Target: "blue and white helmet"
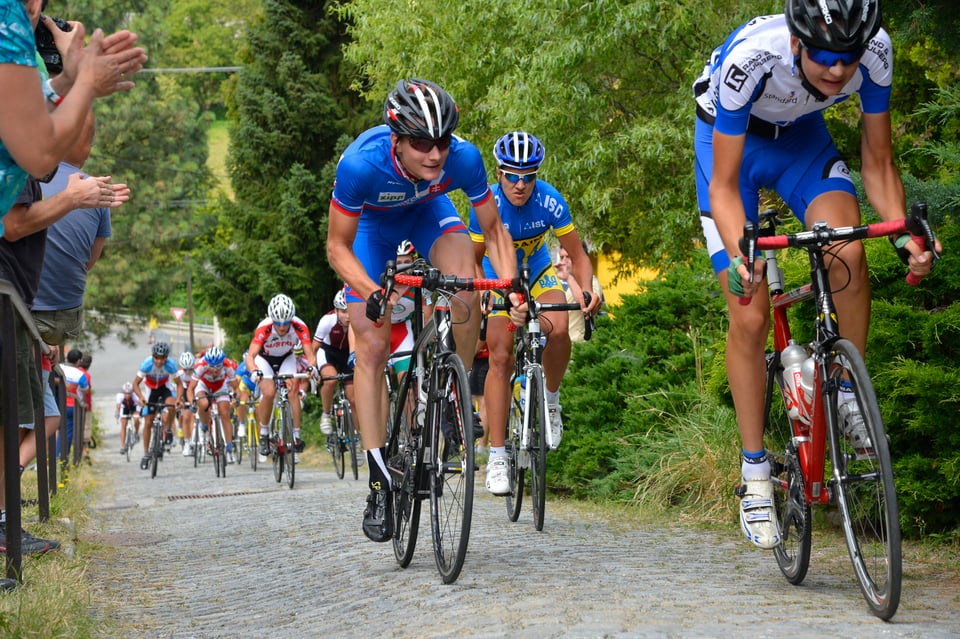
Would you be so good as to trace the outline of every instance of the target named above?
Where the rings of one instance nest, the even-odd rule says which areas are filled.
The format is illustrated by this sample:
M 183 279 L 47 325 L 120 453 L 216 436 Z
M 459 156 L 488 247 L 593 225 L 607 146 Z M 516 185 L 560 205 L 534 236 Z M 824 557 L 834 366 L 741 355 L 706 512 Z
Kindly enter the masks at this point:
M 504 168 L 521 170 L 538 169 L 544 158 L 544 148 L 540 141 L 533 135 L 522 131 L 514 131 L 504 135 L 495 143 L 493 151 L 499 168 Z
M 204 360 L 207 365 L 215 368 L 223 365 L 225 357 L 224 353 L 220 347 L 217 346 L 213 346 L 208 349 L 204 355 Z

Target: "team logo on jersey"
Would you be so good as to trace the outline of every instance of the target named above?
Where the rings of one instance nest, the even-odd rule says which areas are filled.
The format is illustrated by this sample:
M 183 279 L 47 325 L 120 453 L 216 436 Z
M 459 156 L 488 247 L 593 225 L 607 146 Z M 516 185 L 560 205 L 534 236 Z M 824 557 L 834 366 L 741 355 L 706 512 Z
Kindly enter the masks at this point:
M 382 203 L 397 202 L 402 201 L 406 198 L 406 194 L 402 192 L 381 192 L 378 196 L 378 202 Z
M 745 82 L 749 75 L 736 65 L 731 65 L 724 79 L 724 84 L 735 91 L 739 92 L 743 87 Z
M 831 159 L 825 167 L 824 174 L 825 178 L 837 178 L 846 180 L 852 182 L 850 171 L 843 160 L 838 157 Z

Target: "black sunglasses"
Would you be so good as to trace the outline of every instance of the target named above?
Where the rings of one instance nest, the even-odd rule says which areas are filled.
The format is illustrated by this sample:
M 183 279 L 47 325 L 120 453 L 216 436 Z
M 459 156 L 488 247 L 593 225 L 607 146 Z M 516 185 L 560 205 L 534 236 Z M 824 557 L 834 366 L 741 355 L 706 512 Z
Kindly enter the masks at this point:
M 417 151 L 423 153 L 428 153 L 436 146 L 441 152 L 446 150 L 450 147 L 452 139 L 450 134 L 437 139 L 412 137 L 408 137 L 409 145 Z

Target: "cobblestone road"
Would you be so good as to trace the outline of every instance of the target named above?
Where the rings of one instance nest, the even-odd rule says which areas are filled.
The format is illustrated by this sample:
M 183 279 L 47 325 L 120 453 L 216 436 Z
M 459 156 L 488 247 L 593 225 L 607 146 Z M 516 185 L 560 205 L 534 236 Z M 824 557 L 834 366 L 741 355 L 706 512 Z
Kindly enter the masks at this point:
M 960 636 L 960 594 L 956 566 L 946 569 L 906 561 L 903 601 L 893 623 L 882 622 L 868 614 L 844 554 L 815 548 L 810 572 L 801 588 L 786 584 L 769 553 L 752 549 L 737 537 L 735 525 L 718 532 L 630 523 L 567 503 L 548 502 L 545 531 L 535 532 L 528 507 L 517 524 L 507 520 L 503 503 L 478 488 L 469 554 L 458 582 L 443 586 L 434 564 L 426 515 L 415 558 L 407 570 L 396 566 L 390 545 L 368 542 L 358 526 L 365 495 L 364 467 L 359 482 L 337 479 L 323 456 L 298 466 L 294 490 L 276 483 L 269 468 L 253 472 L 247 464 L 229 466 L 226 480 L 216 478 L 211 463 L 198 469 L 178 451 L 162 460 L 156 480 L 117 454 L 115 428 L 109 414 L 107 441 L 92 453 L 98 475 L 91 529 L 79 533 L 104 545 L 91 569 L 104 621 L 102 637 L 214 638 L 225 637 L 536 637 L 590 638 L 599 637 L 839 637 L 954 638 Z

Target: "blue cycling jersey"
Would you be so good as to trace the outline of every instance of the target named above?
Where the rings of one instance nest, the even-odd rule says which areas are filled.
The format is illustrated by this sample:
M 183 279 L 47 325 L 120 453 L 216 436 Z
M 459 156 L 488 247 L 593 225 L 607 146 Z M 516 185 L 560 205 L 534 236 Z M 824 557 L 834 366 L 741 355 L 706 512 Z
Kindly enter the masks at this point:
M 491 188 L 497 202 L 502 222 L 512 238 L 519 265 L 526 259 L 530 267 L 531 277 L 535 279 L 552 264 L 546 241 L 546 233 L 551 230 L 558 238 L 575 230 L 569 208 L 564 198 L 555 187 L 543 180 L 537 178 L 532 194 L 525 204 L 519 207 L 512 204 L 503 192 L 499 183 Z M 474 242 L 483 243 L 484 237 L 475 213 L 472 209 L 469 230 Z M 486 254 L 483 259 L 483 267 L 487 277 L 497 277 L 489 258 Z
M 454 136 L 441 175 L 434 181 L 411 181 L 397 160 L 392 146 L 389 127 L 382 125 L 365 131 L 345 150 L 338 163 L 332 203 L 336 209 L 348 215 L 357 216 L 366 213 L 383 215 L 402 210 L 417 204 L 437 198 L 453 190 L 462 189 L 474 205 L 485 201 L 490 195 L 486 171 L 479 150 L 471 143 Z

